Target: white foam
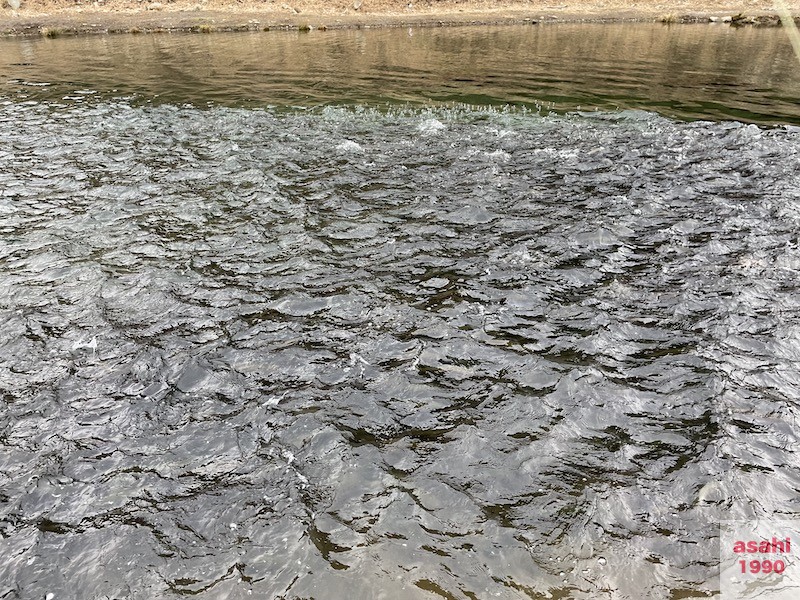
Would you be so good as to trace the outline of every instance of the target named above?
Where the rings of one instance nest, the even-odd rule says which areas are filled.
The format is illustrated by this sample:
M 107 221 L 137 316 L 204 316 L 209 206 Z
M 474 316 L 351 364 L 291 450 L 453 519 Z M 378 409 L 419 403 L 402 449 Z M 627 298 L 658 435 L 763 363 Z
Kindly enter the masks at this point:
M 369 366 L 371 364 L 363 358 L 363 357 L 356 353 L 350 353 L 350 365 L 353 366 L 360 363 L 360 364 Z
M 431 135 L 439 133 L 447 128 L 442 122 L 434 118 L 423 121 L 417 128 L 418 131 L 426 135 Z
M 95 335 L 89 342 L 79 341 L 74 343 L 72 350 L 75 351 L 83 349 L 91 350 L 93 359 L 95 357 L 97 349 L 97 338 Z
M 354 152 L 363 153 L 364 151 L 363 147 L 355 141 L 349 140 L 345 140 L 336 146 L 336 149 L 343 152 Z
M 492 152 L 487 153 L 487 157 L 500 160 L 505 161 L 509 160 L 511 158 L 510 154 L 502 150 L 499 149 Z
M 273 396 L 267 399 L 265 403 L 268 406 L 277 406 L 285 397 L 289 393 L 286 391 L 279 396 Z

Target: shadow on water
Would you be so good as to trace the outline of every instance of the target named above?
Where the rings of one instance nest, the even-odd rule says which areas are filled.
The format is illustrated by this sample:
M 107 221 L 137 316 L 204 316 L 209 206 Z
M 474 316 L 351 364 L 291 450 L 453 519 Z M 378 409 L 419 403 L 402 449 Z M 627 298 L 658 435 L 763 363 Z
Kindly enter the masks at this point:
M 735 29 L 721 25 L 693 26 L 564 24 L 541 26 L 317 32 L 311 35 L 292 33 L 248 33 L 210 36 L 168 35 L 2 40 L 3 93 L 35 99 L 69 98 L 76 90 L 133 96 L 140 101 L 227 105 L 234 106 L 412 103 L 462 103 L 484 105 L 511 104 L 557 111 L 638 108 L 686 119 L 727 119 L 766 123 L 800 123 L 800 80 L 788 39 L 780 29 Z M 50 84 L 45 89 L 27 84 Z

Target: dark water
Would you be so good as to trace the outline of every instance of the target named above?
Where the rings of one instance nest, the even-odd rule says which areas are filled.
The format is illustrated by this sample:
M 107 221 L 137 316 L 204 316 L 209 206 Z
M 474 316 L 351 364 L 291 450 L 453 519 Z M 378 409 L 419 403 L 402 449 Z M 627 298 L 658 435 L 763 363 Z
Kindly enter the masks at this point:
M 800 346 L 800 130 L 723 121 L 684 122 L 642 111 L 551 114 L 511 109 L 368 105 L 367 101 L 437 85 L 422 78 L 413 87 L 387 71 L 343 99 L 354 107 L 247 107 L 247 69 L 189 81 L 188 66 L 159 81 L 155 66 L 117 70 L 126 51 L 132 65 L 144 64 L 132 49 L 171 45 L 164 65 L 207 46 L 289 44 L 290 36 L 200 36 L 3 42 L 32 64 L 10 68 L 0 122 L 0 599 L 304 598 L 366 599 L 481 598 L 671 599 L 713 596 L 718 590 L 718 520 L 789 517 L 800 510 L 797 434 Z M 745 92 L 703 101 L 722 114 L 741 109 L 773 123 L 794 105 L 766 100 L 759 114 Z M 274 103 L 281 88 L 294 105 L 308 88 L 252 74 L 251 94 Z M 72 47 L 106 46 L 88 71 L 65 66 Z M 406 31 L 343 34 L 337 39 L 406 44 Z M 672 111 L 710 93 L 702 86 L 676 93 Z M 573 98 L 609 95 L 553 81 Z M 230 53 L 226 60 L 254 65 L 256 57 Z M 305 105 L 320 104 L 337 84 L 332 83 Z M 789 72 L 772 93 L 788 95 Z M 414 32 L 433 41 L 449 32 Z M 789 64 L 782 47 L 773 64 Z

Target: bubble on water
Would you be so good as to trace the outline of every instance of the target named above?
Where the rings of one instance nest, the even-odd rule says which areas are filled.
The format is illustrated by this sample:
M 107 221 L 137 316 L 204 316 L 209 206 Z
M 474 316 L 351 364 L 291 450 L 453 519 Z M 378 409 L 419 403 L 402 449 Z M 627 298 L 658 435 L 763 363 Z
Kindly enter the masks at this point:
M 358 143 L 354 141 L 350 140 L 345 140 L 337 145 L 336 149 L 343 152 L 348 152 L 363 153 L 364 151 L 363 147 Z
M 432 135 L 440 133 L 446 129 L 446 127 L 442 122 L 435 118 L 429 118 L 424 121 L 418 125 L 417 130 L 424 135 Z

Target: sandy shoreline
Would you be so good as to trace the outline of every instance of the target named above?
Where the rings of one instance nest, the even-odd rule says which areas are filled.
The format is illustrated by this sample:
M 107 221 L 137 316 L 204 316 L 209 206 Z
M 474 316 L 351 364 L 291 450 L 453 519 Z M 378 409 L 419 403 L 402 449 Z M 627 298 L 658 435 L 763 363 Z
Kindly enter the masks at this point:
M 720 25 L 779 25 L 777 12 L 771 0 L 751 0 L 735 2 L 708 0 L 701 4 L 680 0 L 652 0 L 624 2 L 620 0 L 532 0 L 528 2 L 504 2 L 485 0 L 454 1 L 408 0 L 241 0 L 179 0 L 168 2 L 153 0 L 99 0 L 82 2 L 73 0 L 24 0 L 18 10 L 10 7 L 19 0 L 2 0 L 4 7 L 0 11 L 0 36 L 39 35 L 50 37 L 75 34 L 180 32 L 255 31 L 290 29 L 305 31 L 351 28 L 509 24 L 537 24 L 567 22 L 716 22 Z M 786 3 L 793 15 L 800 15 L 800 0 Z

